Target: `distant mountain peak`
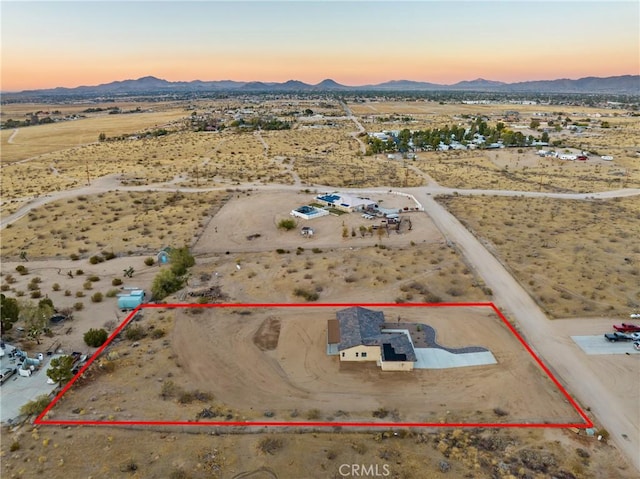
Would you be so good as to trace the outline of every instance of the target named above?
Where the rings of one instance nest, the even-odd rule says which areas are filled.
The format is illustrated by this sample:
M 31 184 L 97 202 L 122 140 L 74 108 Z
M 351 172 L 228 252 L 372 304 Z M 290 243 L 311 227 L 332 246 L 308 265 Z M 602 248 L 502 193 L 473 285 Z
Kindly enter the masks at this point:
M 400 91 L 440 91 L 447 90 L 495 92 L 566 93 L 599 93 L 640 95 L 640 75 L 623 75 L 603 78 L 599 77 L 586 77 L 578 79 L 566 79 L 527 81 L 508 83 L 480 78 L 448 85 L 409 80 L 394 80 L 372 85 L 350 86 L 342 85 L 331 79 L 326 79 L 315 85 L 311 85 L 298 80 L 289 80 L 283 83 L 254 81 L 244 82 L 230 80 L 216 81 L 179 81 L 173 82 L 150 75 L 134 79 L 129 79 L 91 86 L 83 86 L 72 88 L 58 87 L 50 89 L 25 91 L 11 94 L 36 96 L 47 95 L 120 95 L 163 92 L 191 92 L 247 90 L 274 91 L 293 91 L 346 90 L 355 91 L 359 90 Z

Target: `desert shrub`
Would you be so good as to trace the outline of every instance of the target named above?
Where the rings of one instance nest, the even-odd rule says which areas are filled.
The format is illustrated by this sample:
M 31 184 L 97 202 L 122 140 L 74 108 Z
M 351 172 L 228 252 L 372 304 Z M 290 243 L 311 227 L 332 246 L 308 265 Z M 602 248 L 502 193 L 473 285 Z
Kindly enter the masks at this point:
M 24 275 L 28 274 L 28 269 L 23 265 L 18 265 L 17 267 L 16 265 L 15 271 L 19 273 L 20 275 Z
M 296 226 L 296 221 L 293 219 L 288 218 L 290 219 L 283 219 L 279 221 L 277 225 L 279 229 L 283 229 L 287 231 L 294 229 Z
M 142 339 L 146 336 L 146 333 L 142 327 L 138 325 L 129 326 L 126 330 L 125 335 L 126 339 L 133 341 L 136 341 Z
M 275 251 L 279 254 L 285 254 L 287 251 L 285 249 L 279 248 Z
M 111 283 L 112 283 L 112 286 L 118 286 L 122 285 L 123 281 L 119 278 L 114 278 Z
M 166 334 L 164 329 L 154 329 L 150 334 L 151 338 L 154 339 L 158 339 L 164 337 L 165 333 Z
M 92 288 L 92 283 L 91 281 L 87 281 L 83 283 L 83 289 L 87 290 L 91 290 Z
M 10 451 L 13 452 L 17 451 L 20 449 L 20 445 L 19 441 L 15 440 L 14 440 L 11 445 L 10 447 Z
M 115 289 L 112 289 L 108 290 L 105 296 L 109 298 L 117 297 L 115 296 L 118 294 L 119 290 L 114 288 Z
M 87 277 L 87 279 L 91 282 L 96 282 L 100 281 L 100 278 L 98 276 L 94 275 Z
M 79 311 L 83 309 L 84 305 L 84 303 L 80 302 L 76 302 L 73 307 L 73 308 L 75 311 Z
M 181 404 L 191 404 L 194 400 L 195 398 L 192 392 L 188 391 L 182 391 L 178 396 L 178 402 Z
M 146 257 L 144 261 L 144 264 L 148 266 L 152 266 L 155 262 L 154 258 L 150 257 Z
M 76 261 L 80 259 L 79 255 L 75 253 L 73 253 L 70 255 L 70 259 L 73 261 Z
M 60 285 L 58 283 L 54 283 L 52 286 L 52 290 L 57 292 L 58 291 L 60 290 Z
M 101 253 L 104 260 L 110 260 L 115 258 L 116 257 L 115 253 L 111 252 L 104 251 Z
M 5 277 L 5 279 L 6 283 L 10 284 L 14 284 L 16 281 L 16 279 L 11 274 L 7 274 Z
M 76 270 L 75 274 L 77 275 L 75 276 L 80 276 L 84 275 L 84 271 L 82 269 L 78 269 L 79 270 Z
M 322 250 L 320 248 L 314 247 L 312 250 L 313 253 L 317 254 L 322 253 Z
M 95 329 L 91 328 L 85 333 L 83 337 L 84 341 L 88 346 L 93 347 L 100 347 L 105 343 L 108 338 L 108 332 L 104 329 Z
M 0 291 L 7 291 L 12 287 L 9 284 L 5 283 L 3 283 L 0 287 Z
M 378 409 L 372 412 L 372 416 L 381 419 L 387 417 L 387 416 L 389 413 L 390 412 L 386 409 L 381 407 L 381 408 Z
M 71 296 L 72 294 L 72 292 L 71 291 L 67 289 L 66 291 L 65 289 L 64 296 Z
M 103 294 L 100 292 L 95 292 L 91 297 L 91 301 L 95 303 L 97 303 L 102 302 L 103 298 Z
M 36 299 L 41 298 L 42 296 L 41 291 L 38 289 L 39 290 L 31 291 L 30 296 L 31 298 Z
M 268 454 L 272 455 L 279 451 L 283 447 L 283 443 L 282 439 L 274 437 L 264 437 L 258 442 L 257 447 L 258 451 L 264 454 Z
M 21 414 L 26 415 L 39 415 L 48 405 L 51 401 L 48 395 L 44 394 L 39 396 L 35 399 L 23 405 L 20 409 Z
M 169 479 L 190 479 L 191 476 L 183 469 L 181 468 L 177 468 L 172 471 L 169 475 Z
M 95 265 L 104 261 L 104 260 L 101 256 L 93 255 L 95 256 L 91 256 L 89 259 L 90 264 Z
M 172 380 L 168 380 L 163 382 L 160 395 L 164 400 L 169 399 L 175 397 L 182 392 L 180 387 L 176 385 Z
M 317 409 L 312 409 L 307 412 L 306 417 L 309 420 L 316 420 L 320 418 L 320 411 Z
M 295 296 L 304 298 L 307 301 L 315 301 L 319 299 L 319 295 L 318 293 L 314 291 L 310 291 L 303 288 L 297 288 L 293 291 Z
M 39 289 L 41 287 L 36 283 L 31 282 L 27 285 L 27 289 L 30 291 L 34 291 Z

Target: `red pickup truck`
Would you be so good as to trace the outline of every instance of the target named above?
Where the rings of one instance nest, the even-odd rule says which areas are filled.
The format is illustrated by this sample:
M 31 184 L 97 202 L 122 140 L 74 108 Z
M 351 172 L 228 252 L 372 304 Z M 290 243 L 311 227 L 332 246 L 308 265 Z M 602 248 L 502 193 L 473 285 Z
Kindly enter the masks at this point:
M 622 323 L 622 324 L 613 326 L 614 330 L 625 333 L 638 332 L 640 332 L 640 325 L 630 324 L 626 323 Z

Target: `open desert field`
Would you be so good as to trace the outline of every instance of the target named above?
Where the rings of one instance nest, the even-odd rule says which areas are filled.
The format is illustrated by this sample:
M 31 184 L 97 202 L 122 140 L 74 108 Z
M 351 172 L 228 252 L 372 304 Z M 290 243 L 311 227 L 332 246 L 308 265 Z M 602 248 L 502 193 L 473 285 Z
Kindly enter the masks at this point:
M 0 139 L 2 147 L 2 164 L 12 163 L 36 157 L 42 155 L 97 142 L 99 134 L 104 132 L 107 137 L 134 134 L 140 131 L 149 129 L 164 128 L 186 117 L 187 113 L 184 109 L 176 106 L 165 106 L 151 103 L 143 113 L 110 115 L 104 112 L 100 115 L 93 115 L 89 117 L 47 124 L 4 130 L 0 131 Z M 126 109 L 140 107 L 140 105 L 125 103 L 122 107 Z M 3 108 L 3 118 L 11 113 Z M 57 108 L 57 106 L 49 105 L 48 108 Z M 35 107 L 28 111 L 36 111 Z
M 557 477 L 608 478 L 632 479 L 635 473 L 621 464 L 619 455 L 613 447 L 566 431 L 533 431 L 484 429 L 406 430 L 360 433 L 345 431 L 319 432 L 304 434 L 283 434 L 276 430 L 268 430 L 261 434 L 228 434 L 218 428 L 207 428 L 189 432 L 176 428 L 157 430 L 149 428 L 77 428 L 37 427 L 26 428 L 13 436 L 11 443 L 4 441 L 1 447 L 3 458 L 1 469 L 3 476 L 17 478 L 45 474 L 52 479 L 66 479 L 73 470 L 87 477 L 157 477 L 203 479 L 214 477 L 238 479 L 338 478 L 349 469 L 339 466 L 354 464 L 376 465 L 380 474 L 388 469 L 390 477 L 417 479 L 428 477 L 437 479 L 471 476 L 480 479 L 495 477 L 496 471 L 542 477 L 553 474 Z
M 550 317 L 604 316 L 624 318 L 640 304 L 638 245 L 640 206 L 636 198 L 619 198 L 610 200 L 584 201 L 526 198 L 477 197 L 473 198 L 448 197 L 439 200 L 489 247 L 513 273 Z
M 195 232 L 202 229 L 223 203 L 228 194 L 224 192 L 208 192 L 202 193 L 113 191 L 52 202 L 35 209 L 3 231 L 1 254 L 2 260 L 17 259 L 21 252 L 26 252 L 28 258 L 38 259 L 47 258 L 84 258 L 107 251 L 117 255 L 126 254 L 155 254 L 165 246 L 189 245 Z
M 57 345 L 65 351 L 88 351 L 82 336 L 91 326 L 112 330 L 124 316 L 116 307 L 114 279 L 147 290 L 160 267 L 143 263 L 163 246 L 191 245 L 197 262 L 190 272 L 187 288 L 165 301 L 198 301 L 192 295 L 211 287 L 221 294 L 214 301 L 243 303 L 404 302 L 491 301 L 492 293 L 424 212 L 406 212 L 399 232 L 369 233 L 372 222 L 355 213 L 300 221 L 291 232 L 276 226 L 293 208 L 314 202 L 313 184 L 378 188 L 354 193 L 377 200 L 382 207 L 413 208 L 408 197 L 388 194 L 387 188 L 423 184 L 422 170 L 445 186 L 527 190 L 542 191 L 593 191 L 637 186 L 637 163 L 624 155 L 612 162 L 556 165 L 518 151 L 422 154 L 405 169 L 402 162 L 360 155 L 353 122 L 347 122 L 338 103 L 289 101 L 268 103 L 295 124 L 291 130 L 250 132 L 176 132 L 159 138 L 58 146 L 24 163 L 2 164 L 3 219 L 31 199 L 86 185 L 88 177 L 96 192 L 50 200 L 2 231 L 2 291 L 9 296 L 52 299 L 57 307 L 74 309 L 74 319 L 53 330 L 40 347 L 14 330 L 10 335 L 32 354 Z M 325 353 L 324 311 L 301 316 L 293 310 L 279 311 L 277 335 L 267 311 L 231 313 L 226 320 L 205 309 L 202 313 L 157 309 L 129 326 L 142 329 L 139 340 L 120 338 L 52 413 L 52 419 L 136 419 L 148 413 L 156 420 L 193 419 L 207 408 L 220 419 L 275 420 L 374 421 L 373 411 L 386 410 L 390 419 L 428 421 L 570 421 L 579 419 L 569 404 L 492 314 L 478 318 L 469 310 L 453 318 L 432 314 L 440 342 L 448 346 L 481 345 L 492 350 L 499 364 L 444 371 L 417 371 L 410 382 L 370 368 L 342 367 Z M 141 477 L 224 477 L 241 478 L 338 477 L 337 467 L 345 461 L 386 462 L 396 477 L 464 477 L 492 477 L 503 460 L 503 475 L 570 473 L 577 477 L 634 477 L 614 447 L 567 431 L 415 430 L 352 432 L 339 429 L 293 436 L 271 428 L 244 434 L 220 428 L 134 431 L 108 427 L 98 440 L 93 430 L 24 426 L 2 430 L 2 477 L 68 476 L 70 469 L 93 478 L 135 473 Z M 445 199 L 454 213 L 486 240 L 552 317 L 624 315 L 637 296 L 632 243 L 638 212 L 632 198 L 599 202 L 487 197 Z M 627 377 L 634 358 L 588 358 L 584 362 L 613 389 L 633 401 Z M 203 110 L 247 109 L 265 113 L 267 102 L 215 101 L 184 105 L 184 115 Z M 407 110 L 408 114 L 432 127 L 455 120 L 445 105 L 429 104 L 442 110 L 442 119 Z M 264 334 L 279 341 L 276 348 L 262 352 L 254 340 Z M 132 453 L 130 443 L 141 434 L 158 438 Z M 88 464 L 77 456 L 95 452 L 95 440 L 106 454 Z M 325 117 L 301 121 L 295 116 L 306 107 Z M 117 257 L 91 265 L 89 256 L 113 253 Z M 312 238 L 299 235 L 302 225 L 314 227 Z M 471 320 L 485 325 L 461 336 Z M 438 468 L 443 459 L 451 464 L 448 476 Z M 362 121 L 369 131 L 377 131 L 379 124 Z M 130 280 L 122 274 L 130 266 L 136 271 Z M 14 270 L 21 264 L 29 270 L 24 276 Z M 626 170 L 622 181 L 610 171 Z M 98 291 L 105 297 L 98 303 L 91 298 Z M 241 363 L 261 366 L 234 370 Z M 17 259 L 26 250 L 28 263 Z M 395 393 L 379 391 L 380 383 Z
M 532 148 L 485 151 L 428 152 L 418 154 L 416 160 L 411 162 L 443 186 L 455 188 L 528 191 L 567 192 L 591 192 L 640 187 L 640 164 L 637 159 L 621 158 L 614 161 L 604 161 L 597 157 L 591 157 L 586 161 L 568 161 L 555 158 L 540 158 Z

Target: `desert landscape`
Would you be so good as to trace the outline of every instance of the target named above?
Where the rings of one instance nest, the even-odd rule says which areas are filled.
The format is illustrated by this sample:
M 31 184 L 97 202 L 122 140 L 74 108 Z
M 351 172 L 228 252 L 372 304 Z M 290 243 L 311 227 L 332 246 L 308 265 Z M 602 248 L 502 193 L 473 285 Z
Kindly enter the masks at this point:
M 179 290 L 159 301 L 169 303 L 397 303 L 384 314 L 435 327 L 440 343 L 453 347 L 480 345 L 493 352 L 498 364 L 397 374 L 381 371 L 373 365 L 343 364 L 326 354 L 326 320 L 336 308 L 240 308 L 144 309 L 76 381 L 44 419 L 54 421 L 126 421 L 247 422 L 247 426 L 101 426 L 93 445 L 104 452 L 103 459 L 83 462 L 92 428 L 33 424 L 34 415 L 15 418 L 3 427 L 2 476 L 13 477 L 83 475 L 89 477 L 231 477 L 236 478 L 341 477 L 341 464 L 384 464 L 398 477 L 456 477 L 635 477 L 634 464 L 624 456 L 637 442 L 639 392 L 632 386 L 638 355 L 585 356 L 569 338 L 578 333 L 601 334 L 639 308 L 637 248 L 640 173 L 634 140 L 640 122 L 602 107 L 563 107 L 561 117 L 599 118 L 581 137 L 564 129 L 550 133 L 568 151 L 588 150 L 615 157 L 613 162 L 592 154 L 585 163 L 538 156 L 535 147 L 417 152 L 412 159 L 363 152 L 365 134 L 388 130 L 439 128 L 481 115 L 491 123 L 502 121 L 513 106 L 378 100 L 351 102 L 302 98 L 281 100 L 210 100 L 156 103 L 122 102 L 120 109 L 143 110 L 135 114 L 82 113 L 86 106 L 10 104 L 3 108 L 3 120 L 44 109 L 87 118 L 2 131 L 2 293 L 8 297 L 35 302 L 46 299 L 70 316 L 35 339 L 17 324 L 2 337 L 31 355 L 50 350 L 96 352 L 83 339 L 90 327 L 113 332 L 127 316 L 116 304 L 125 287 L 151 290 L 156 276 L 169 267 L 158 263 L 162 249 L 187 246 L 196 259 Z M 493 423 L 565 424 L 583 422 L 579 414 L 493 312 L 459 308 L 453 316 L 446 308 L 401 308 L 404 303 L 470 303 L 494 301 L 594 423 L 594 437 L 568 429 L 414 428 L 392 427 L 361 429 L 339 426 L 297 429 L 295 422 Z M 400 211 L 398 230 L 358 213 L 337 212 L 308 221 L 290 216 L 291 209 L 318 203 L 317 195 L 335 192 L 369 198 L 385 209 Z M 522 290 L 500 283 L 483 269 L 485 260 L 443 224 L 451 213 Z M 610 393 L 629 427 L 621 427 L 616 415 L 603 414 L 605 398 L 584 390 L 559 361 L 574 357 L 584 374 Z M 290 127 L 267 131 L 234 125 L 241 116 L 248 126 L 252 118 L 276 118 Z M 520 124 L 561 107 L 518 106 Z M 534 307 L 545 320 L 538 337 L 525 321 Z M 193 123 L 202 116 L 208 124 L 230 126 L 212 131 L 194 131 Z M 507 298 L 531 297 L 533 306 L 517 308 Z M 250 426 L 259 421 L 284 421 L 292 427 Z M 313 235 L 300 235 L 303 225 L 313 228 Z M 17 377 L 2 388 L 32 379 Z M 133 452 L 127 445 L 133 440 L 143 444 Z

